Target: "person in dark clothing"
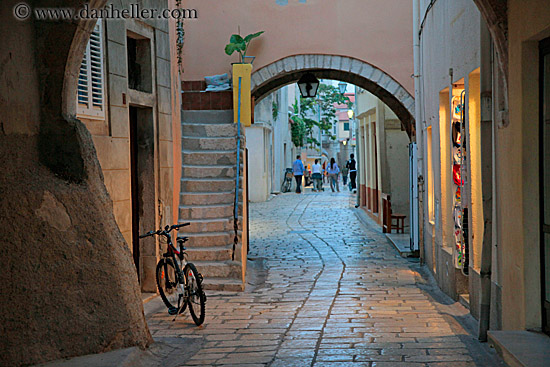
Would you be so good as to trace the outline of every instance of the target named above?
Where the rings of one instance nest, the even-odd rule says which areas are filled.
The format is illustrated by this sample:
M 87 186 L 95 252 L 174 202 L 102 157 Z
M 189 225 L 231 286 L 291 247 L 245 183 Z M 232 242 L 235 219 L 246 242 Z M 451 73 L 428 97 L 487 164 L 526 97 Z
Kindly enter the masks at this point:
M 350 154 L 350 159 L 346 162 L 346 166 L 349 170 L 349 172 L 351 187 L 353 193 L 356 193 L 356 179 L 357 173 L 356 162 L 354 158 L 354 154 Z

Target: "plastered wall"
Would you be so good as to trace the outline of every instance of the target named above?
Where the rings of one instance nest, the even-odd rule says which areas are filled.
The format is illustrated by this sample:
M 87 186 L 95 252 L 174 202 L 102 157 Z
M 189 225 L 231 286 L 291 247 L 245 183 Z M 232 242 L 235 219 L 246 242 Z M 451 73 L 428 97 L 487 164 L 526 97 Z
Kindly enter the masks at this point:
M 179 102 L 177 98 L 179 89 L 177 71 L 170 62 L 174 57 L 175 46 L 171 41 L 168 21 L 146 20 L 120 20 L 110 19 L 103 22 L 105 97 L 106 105 L 105 120 L 88 119 L 85 115 L 78 115 L 92 135 L 93 140 L 104 177 L 104 182 L 113 202 L 113 210 L 116 221 L 130 249 L 133 249 L 132 230 L 132 205 L 129 106 L 134 106 L 151 108 L 154 139 L 154 164 L 149 173 L 154 180 L 154 196 L 145 198 L 147 205 L 153 205 L 155 213 L 154 226 L 171 224 L 177 220 L 173 215 L 174 207 L 178 202 L 179 186 L 174 186 L 174 156 L 180 157 L 181 145 L 177 136 L 180 132 L 179 107 L 173 108 L 173 104 Z M 137 92 L 128 88 L 127 35 L 129 31 L 150 39 L 151 48 L 152 86 L 151 93 Z M 155 292 L 154 275 L 158 254 L 154 241 L 149 241 L 141 251 L 142 258 L 140 270 L 143 290 Z M 160 3 L 148 4 L 157 8 L 169 6 L 167 0 Z
M 538 64 L 538 41 L 550 36 L 550 14 L 547 1 L 541 0 L 524 1 L 510 0 L 508 4 L 509 40 L 509 85 L 508 89 L 509 107 L 509 126 L 498 129 L 496 135 L 496 164 L 497 230 L 498 242 L 503 253 L 501 266 L 503 329 L 541 328 L 540 284 L 540 226 L 538 212 L 540 201 L 539 195 L 538 122 Z
M 393 77 L 411 93 L 413 89 L 413 81 L 410 77 L 413 69 L 412 44 L 412 2 L 400 0 L 370 1 L 360 0 L 332 1 L 317 0 L 280 2 L 275 0 L 258 1 L 254 0 L 185 0 L 181 2 L 185 8 L 197 9 L 198 19 L 189 19 L 185 21 L 186 38 L 185 45 L 184 80 L 201 80 L 204 76 L 229 72 L 231 62 L 237 62 L 239 57 L 235 54 L 231 57 L 224 54 L 224 48 L 232 33 L 238 33 L 239 26 L 242 36 L 262 30 L 266 33 L 252 42 L 248 55 L 256 56 L 254 63 L 255 70 L 287 56 L 301 54 L 329 54 L 349 56 L 368 62 L 380 68 Z

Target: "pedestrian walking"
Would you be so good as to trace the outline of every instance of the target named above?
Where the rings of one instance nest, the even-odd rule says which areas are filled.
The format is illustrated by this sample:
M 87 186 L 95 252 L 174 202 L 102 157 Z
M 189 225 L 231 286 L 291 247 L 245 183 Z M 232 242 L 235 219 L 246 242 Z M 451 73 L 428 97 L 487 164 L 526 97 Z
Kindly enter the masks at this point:
M 312 166 L 312 177 L 314 184 L 313 191 L 322 191 L 322 183 L 323 179 L 322 172 L 322 167 L 320 163 L 319 165 L 319 159 L 315 159 L 315 163 Z
M 345 166 L 344 166 L 341 171 L 343 182 L 344 187 L 347 186 L 347 182 L 349 169 Z
M 300 155 L 297 155 L 296 160 L 293 164 L 293 172 L 296 182 L 296 193 L 301 193 L 301 190 L 302 178 L 304 174 L 305 169 Z
M 326 171 L 327 173 L 326 168 L 327 163 L 325 160 L 322 165 L 322 175 L 323 183 L 327 183 L 327 179 L 328 177 Z
M 327 170 L 329 178 L 330 184 L 330 185 L 332 192 L 335 192 L 335 187 L 339 193 L 338 177 L 340 170 L 334 158 L 331 158 L 330 164 L 328 165 Z
M 351 189 L 355 194 L 356 192 L 356 179 L 357 173 L 356 162 L 354 158 L 354 154 L 351 154 L 349 159 L 346 164 L 346 166 L 349 170 Z

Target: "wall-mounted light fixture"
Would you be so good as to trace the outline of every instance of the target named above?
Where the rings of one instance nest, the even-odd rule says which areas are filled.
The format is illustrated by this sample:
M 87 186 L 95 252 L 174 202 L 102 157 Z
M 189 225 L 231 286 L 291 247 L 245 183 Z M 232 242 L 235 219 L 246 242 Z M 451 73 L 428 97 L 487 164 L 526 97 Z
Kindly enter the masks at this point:
M 311 73 L 307 73 L 302 76 L 298 82 L 299 89 L 302 97 L 305 98 L 312 98 L 316 96 L 319 85 L 319 80 Z
M 347 83 L 343 82 L 339 82 L 341 83 L 338 83 L 338 87 L 341 94 L 344 94 L 346 91 L 347 87 Z

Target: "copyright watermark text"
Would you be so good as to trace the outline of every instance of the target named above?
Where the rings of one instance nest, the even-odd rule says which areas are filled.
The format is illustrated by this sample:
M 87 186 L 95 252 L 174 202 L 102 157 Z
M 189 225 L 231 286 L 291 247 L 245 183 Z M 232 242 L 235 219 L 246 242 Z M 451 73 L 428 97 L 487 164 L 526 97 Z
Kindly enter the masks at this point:
M 91 8 L 86 4 L 81 8 L 33 8 L 26 3 L 22 2 L 14 6 L 13 11 L 14 17 L 19 20 L 24 20 L 31 19 L 50 21 L 75 20 L 86 19 L 189 19 L 198 19 L 198 11 L 195 9 L 184 9 L 180 8 L 168 9 L 144 8 L 139 4 L 130 4 L 128 8 L 119 9 L 110 4 L 101 9 Z

